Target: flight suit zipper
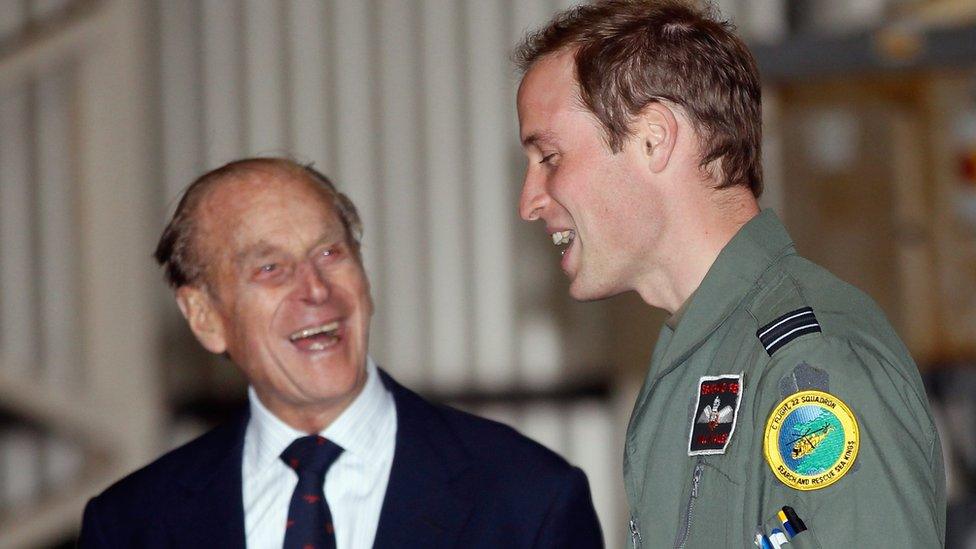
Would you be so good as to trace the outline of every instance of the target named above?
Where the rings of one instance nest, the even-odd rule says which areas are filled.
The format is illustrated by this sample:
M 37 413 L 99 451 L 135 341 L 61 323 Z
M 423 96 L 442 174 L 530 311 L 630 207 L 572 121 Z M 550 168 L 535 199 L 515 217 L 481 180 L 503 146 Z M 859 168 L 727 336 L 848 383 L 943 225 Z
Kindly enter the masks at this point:
M 642 537 L 639 530 L 637 522 L 634 518 L 631 518 L 629 524 L 632 538 L 633 548 L 636 549 L 642 549 Z
M 703 458 L 699 457 L 693 472 L 692 485 L 685 515 L 685 519 L 674 546 L 676 549 L 680 549 L 684 548 L 688 540 L 692 524 L 694 510 L 696 501 L 699 495 L 700 483 L 704 468 Z

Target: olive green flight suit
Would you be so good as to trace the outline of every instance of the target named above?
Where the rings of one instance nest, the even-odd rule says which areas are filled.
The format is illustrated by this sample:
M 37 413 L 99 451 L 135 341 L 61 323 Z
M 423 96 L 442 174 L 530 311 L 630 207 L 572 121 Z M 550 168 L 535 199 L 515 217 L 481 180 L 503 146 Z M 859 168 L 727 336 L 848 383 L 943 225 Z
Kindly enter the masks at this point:
M 768 534 L 781 507 L 791 505 L 808 528 L 782 547 L 913 547 L 942 547 L 945 539 L 945 476 L 940 444 L 916 365 L 876 304 L 866 295 L 796 254 L 792 241 L 775 215 L 768 209 L 747 223 L 722 251 L 691 299 L 675 329 L 663 326 L 646 380 L 636 401 L 626 436 L 624 474 L 631 516 L 629 538 L 640 548 L 691 547 L 702 548 L 753 547 L 757 533 Z M 831 485 L 806 492 L 789 487 L 774 475 L 764 455 L 764 432 L 769 415 L 784 398 L 804 389 L 820 389 L 847 404 L 859 424 L 860 444 L 852 469 Z M 701 407 L 698 398 L 701 377 L 741 374 L 741 392 L 733 430 L 723 454 L 690 455 L 690 430 Z M 809 306 L 821 331 L 782 338 L 786 343 L 769 353 L 757 333 L 771 322 Z

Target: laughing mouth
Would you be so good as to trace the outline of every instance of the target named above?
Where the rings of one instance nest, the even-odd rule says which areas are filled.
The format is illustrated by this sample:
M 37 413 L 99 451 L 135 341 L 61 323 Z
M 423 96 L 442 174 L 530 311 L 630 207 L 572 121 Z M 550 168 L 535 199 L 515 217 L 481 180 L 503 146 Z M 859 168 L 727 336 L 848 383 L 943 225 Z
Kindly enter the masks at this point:
M 307 350 L 314 351 L 320 351 L 334 344 L 339 340 L 338 333 L 340 325 L 339 320 L 320 325 L 304 328 L 293 333 L 289 336 L 289 340 L 293 343 Z
M 552 241 L 554 245 L 561 248 L 561 255 L 565 255 L 567 249 L 574 239 L 576 235 L 574 230 L 571 229 L 563 231 L 558 231 L 551 234 Z

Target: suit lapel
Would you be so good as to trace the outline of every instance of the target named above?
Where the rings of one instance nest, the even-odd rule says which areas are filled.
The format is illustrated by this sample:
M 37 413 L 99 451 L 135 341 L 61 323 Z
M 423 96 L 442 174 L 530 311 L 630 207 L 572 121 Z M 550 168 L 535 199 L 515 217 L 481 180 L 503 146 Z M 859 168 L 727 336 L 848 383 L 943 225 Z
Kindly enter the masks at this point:
M 472 496 L 476 494 L 476 487 L 467 471 L 470 459 L 454 436 L 449 426 L 435 412 L 435 408 L 415 394 L 401 386 L 381 371 L 383 382 L 394 396 L 397 412 L 397 429 L 395 453 L 374 546 L 378 548 L 397 547 L 419 547 L 434 548 L 454 546 L 473 506 Z
M 242 462 L 244 434 L 249 414 L 243 413 L 240 417 L 211 433 L 212 437 L 200 451 L 197 460 L 188 467 L 184 475 L 175 481 L 179 484 L 177 499 L 168 517 L 168 531 L 172 533 L 175 547 L 245 547 L 244 518 L 242 499 Z

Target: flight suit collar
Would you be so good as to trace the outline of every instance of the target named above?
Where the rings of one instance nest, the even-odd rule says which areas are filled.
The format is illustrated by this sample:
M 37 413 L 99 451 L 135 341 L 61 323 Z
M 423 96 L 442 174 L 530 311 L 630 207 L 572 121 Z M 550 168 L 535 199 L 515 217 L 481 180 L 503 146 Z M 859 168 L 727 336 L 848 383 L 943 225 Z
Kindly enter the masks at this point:
M 754 286 L 760 277 L 777 259 L 794 251 L 793 242 L 775 213 L 767 208 L 745 224 L 721 251 L 700 285 L 691 296 L 678 324 L 670 335 L 667 351 L 661 363 L 662 369 L 651 374 L 657 377 L 675 367 L 694 351 L 725 321 Z M 664 326 L 663 332 L 671 332 L 671 328 Z

